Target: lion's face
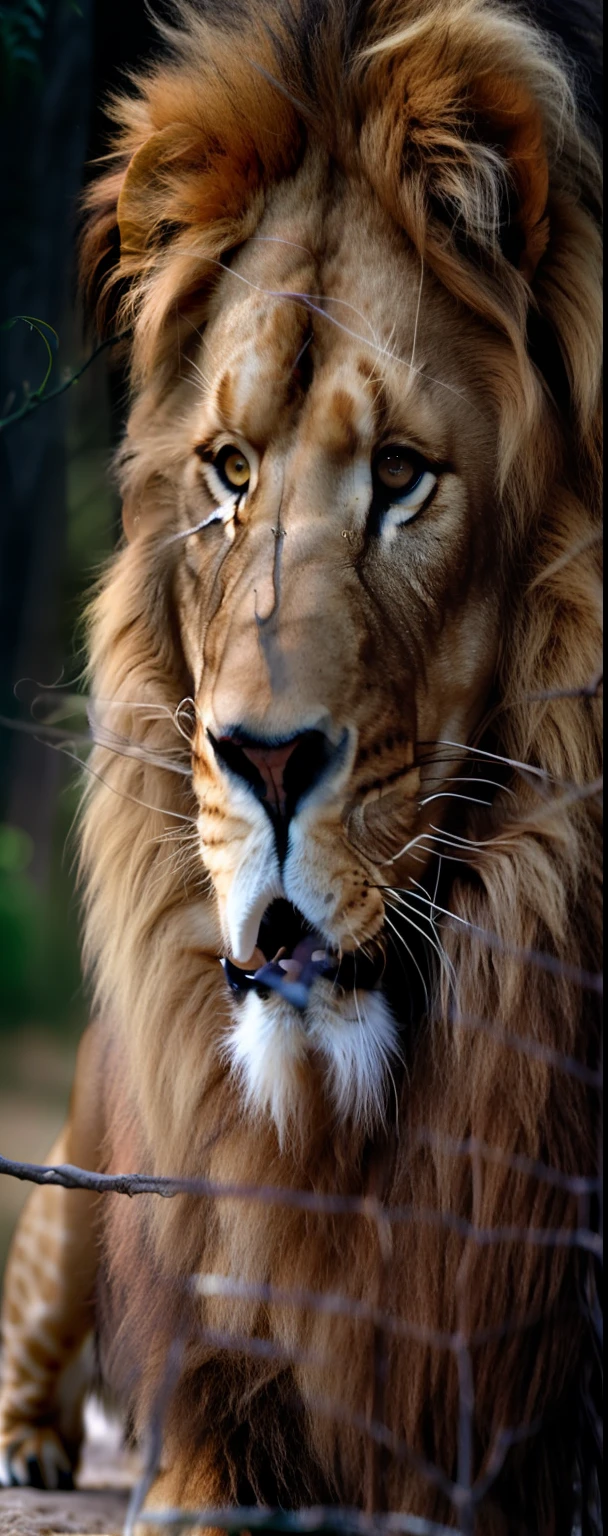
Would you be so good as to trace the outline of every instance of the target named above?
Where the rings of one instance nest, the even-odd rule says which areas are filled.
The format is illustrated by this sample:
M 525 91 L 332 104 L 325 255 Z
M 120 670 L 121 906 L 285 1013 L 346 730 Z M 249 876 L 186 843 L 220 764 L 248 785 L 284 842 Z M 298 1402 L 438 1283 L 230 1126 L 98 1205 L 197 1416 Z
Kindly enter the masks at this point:
M 342 1111 L 375 1109 L 397 1030 L 383 992 L 386 887 L 423 877 L 456 755 L 445 743 L 466 743 L 484 705 L 496 657 L 500 620 L 500 529 L 496 513 L 497 411 L 489 390 L 491 340 L 422 269 L 407 242 L 363 186 L 325 189 L 317 166 L 307 164 L 293 183 L 278 190 L 258 230 L 219 281 L 205 335 L 170 407 L 180 499 L 176 538 L 172 539 L 182 642 L 193 683 L 197 719 L 193 755 L 201 854 L 217 895 L 235 1023 L 231 1044 L 253 1098 L 271 1100 L 277 1119 L 310 1053 L 325 1064 Z

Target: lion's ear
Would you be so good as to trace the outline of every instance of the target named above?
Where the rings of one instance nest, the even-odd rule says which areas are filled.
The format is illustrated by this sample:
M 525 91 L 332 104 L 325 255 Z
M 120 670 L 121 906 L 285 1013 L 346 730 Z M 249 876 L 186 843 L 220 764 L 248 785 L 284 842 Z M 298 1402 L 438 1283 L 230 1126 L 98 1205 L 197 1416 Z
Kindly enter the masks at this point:
M 530 281 L 549 240 L 547 208 L 549 188 L 548 155 L 545 134 L 551 67 L 522 49 L 517 22 L 487 8 L 444 8 L 366 50 L 367 72 L 363 78 L 367 107 L 360 145 L 365 169 L 389 203 L 391 212 L 423 247 L 429 237 L 437 254 L 453 252 L 473 258 L 503 256 Z
M 132 358 L 135 375 L 144 380 L 160 370 L 170 355 L 179 356 L 177 326 L 200 325 L 222 255 L 252 234 L 262 211 L 265 188 L 293 169 L 300 152 L 301 136 L 293 109 L 263 72 L 252 67 L 248 54 L 264 59 L 264 34 L 250 21 L 251 33 L 236 51 L 220 30 L 203 23 L 195 31 L 196 55 L 164 64 L 141 76 L 138 95 L 115 100 L 111 113 L 119 126 L 114 149 L 114 169 L 103 175 L 87 195 L 88 223 L 82 240 L 82 282 L 102 326 L 117 309 L 121 326 L 136 320 Z
M 500 203 L 499 241 L 502 252 L 530 283 L 549 241 L 549 220 L 547 210 L 549 187 L 549 172 L 541 109 L 523 84 L 503 74 L 491 73 L 477 80 L 475 111 L 477 128 L 492 153 L 498 154 L 504 166 L 503 194 Z
M 183 171 L 179 129 L 172 124 L 155 131 L 150 122 L 141 122 L 137 141 L 128 128 L 121 138 L 129 140 L 122 154 L 117 151 L 115 168 L 97 177 L 86 194 L 84 202 L 85 216 L 80 246 L 79 276 L 86 305 L 101 337 L 106 335 L 131 284 L 140 279 L 166 237 L 168 225 L 169 188 L 163 201 L 163 175 L 168 165 L 173 165 L 173 185 L 183 179 Z
M 134 266 L 138 270 L 149 250 L 155 227 L 158 234 L 161 223 L 166 227 L 167 215 L 162 202 L 163 169 L 173 159 L 180 161 L 180 133 L 176 126 L 168 125 L 162 129 L 151 133 L 133 154 L 122 180 L 117 202 L 116 215 L 120 239 L 121 262 L 127 271 Z

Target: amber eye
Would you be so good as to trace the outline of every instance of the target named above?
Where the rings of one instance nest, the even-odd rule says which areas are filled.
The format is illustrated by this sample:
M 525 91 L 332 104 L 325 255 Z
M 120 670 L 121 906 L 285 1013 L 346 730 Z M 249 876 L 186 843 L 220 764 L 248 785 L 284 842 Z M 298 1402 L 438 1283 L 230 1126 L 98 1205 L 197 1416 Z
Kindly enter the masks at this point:
M 248 486 L 251 476 L 251 469 L 247 457 L 235 444 L 230 444 L 221 448 L 213 460 L 213 467 L 220 478 L 228 489 L 242 493 Z
M 398 445 L 390 445 L 377 452 L 372 464 L 372 477 L 375 508 L 387 514 L 394 509 L 390 516 L 390 526 L 397 526 L 410 521 L 427 506 L 438 484 L 438 476 L 424 457 L 415 450 Z
M 374 462 L 373 470 L 375 479 L 390 492 L 399 494 L 412 488 L 420 477 L 422 462 L 418 456 L 409 450 L 391 446 L 380 451 Z

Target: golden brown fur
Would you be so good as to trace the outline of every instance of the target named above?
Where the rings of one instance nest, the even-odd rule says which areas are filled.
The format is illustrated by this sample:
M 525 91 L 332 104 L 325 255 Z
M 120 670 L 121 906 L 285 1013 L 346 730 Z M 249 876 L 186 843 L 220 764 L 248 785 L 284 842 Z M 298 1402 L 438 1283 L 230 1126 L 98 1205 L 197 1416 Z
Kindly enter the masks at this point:
M 135 94 L 118 102 L 115 164 L 93 188 L 84 251 L 85 281 L 132 331 L 133 404 L 120 466 L 128 540 L 112 565 L 91 615 L 91 669 L 100 733 L 83 827 L 88 952 L 103 1017 L 107 1166 L 378 1197 L 415 1215 L 392 1226 L 388 1257 L 374 1222 L 240 1202 L 161 1201 L 106 1214 L 103 1340 L 107 1364 L 143 1429 L 174 1332 L 186 1351 L 168 1419 L 161 1501 L 200 1504 L 255 1497 L 282 1503 L 327 1499 L 455 1519 L 442 1482 L 458 1474 L 459 1390 L 455 1355 L 419 1331 L 485 1336 L 471 1345 L 475 1393 L 472 1476 L 500 1462 L 505 1431 L 531 1428 L 495 1468 L 474 1525 L 477 1532 L 570 1531 L 580 1376 L 588 1339 L 579 1301 L 587 1262 L 576 1249 L 526 1241 L 511 1229 L 575 1227 L 576 1200 L 513 1156 L 592 1177 L 598 1105 L 591 1090 L 559 1065 L 560 1054 L 597 1066 L 596 996 L 576 975 L 596 970 L 599 948 L 599 867 L 595 783 L 599 770 L 598 700 L 568 695 L 595 675 L 599 658 L 598 495 L 599 298 L 596 166 L 558 63 L 541 36 L 501 5 L 383 0 L 345 21 L 340 4 L 300 20 L 299 8 L 236 6 L 230 16 L 182 5 L 171 58 L 148 68 Z M 398 1116 L 387 1089 L 342 1106 L 321 1031 L 298 1047 L 248 1098 L 225 1048 L 232 1014 L 219 958 L 229 947 L 245 963 L 263 907 L 278 891 L 263 884 L 271 837 L 264 813 L 223 777 L 209 745 L 208 723 L 246 721 L 253 734 L 287 736 L 309 723 L 320 703 L 357 741 L 333 800 L 298 815 L 299 842 L 287 861 L 288 896 L 344 950 L 375 938 L 385 919 L 383 887 L 435 889 L 435 848 L 446 850 L 439 901 L 458 919 L 441 930 L 451 967 L 431 976 L 430 1008 L 403 1031 L 395 1068 Z M 378 421 L 450 463 L 429 513 L 377 551 L 342 489 L 377 440 Z M 374 1326 L 301 1306 L 193 1294 L 191 1277 L 208 1273 L 380 1305 L 414 1332 L 391 1346 L 385 1391 L 374 1397 Z M 218 525 L 194 534 L 210 505 L 195 451 L 221 424 L 258 457 L 260 484 L 230 536 Z M 469 784 L 472 742 L 489 752 L 490 805 L 424 800 Z M 264 1360 L 237 1347 L 241 1335 L 273 1340 L 283 1356 Z M 513 1233 L 489 1246 L 457 1229 L 460 1220 Z M 370 1453 L 369 1422 L 381 1417 L 388 1434 Z M 238 1336 L 233 1352 L 215 1345 L 205 1329 Z M 312 383 L 296 370 L 312 344 Z M 475 1157 L 454 1149 L 470 1137 L 483 1148 Z M 437 844 L 436 825 L 466 841 Z M 121 259 L 111 264 L 116 221 Z

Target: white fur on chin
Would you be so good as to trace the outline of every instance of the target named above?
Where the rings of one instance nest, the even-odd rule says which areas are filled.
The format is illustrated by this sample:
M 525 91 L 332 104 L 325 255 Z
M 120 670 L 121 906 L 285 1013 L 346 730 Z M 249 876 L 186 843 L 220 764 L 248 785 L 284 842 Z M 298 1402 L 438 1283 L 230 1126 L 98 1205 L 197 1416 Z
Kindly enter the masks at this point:
M 362 991 L 337 1000 L 326 984 L 316 984 L 307 1012 L 302 1016 L 276 995 L 264 1000 L 253 991 L 235 1005 L 235 1019 L 227 1040 L 228 1059 L 239 1076 L 249 1110 L 272 1115 L 282 1143 L 291 1124 L 298 1120 L 303 1072 L 311 1056 L 322 1063 L 328 1091 L 338 1118 L 351 1118 L 370 1132 L 384 1116 L 392 1061 L 399 1057 L 398 1029 L 382 993 Z

